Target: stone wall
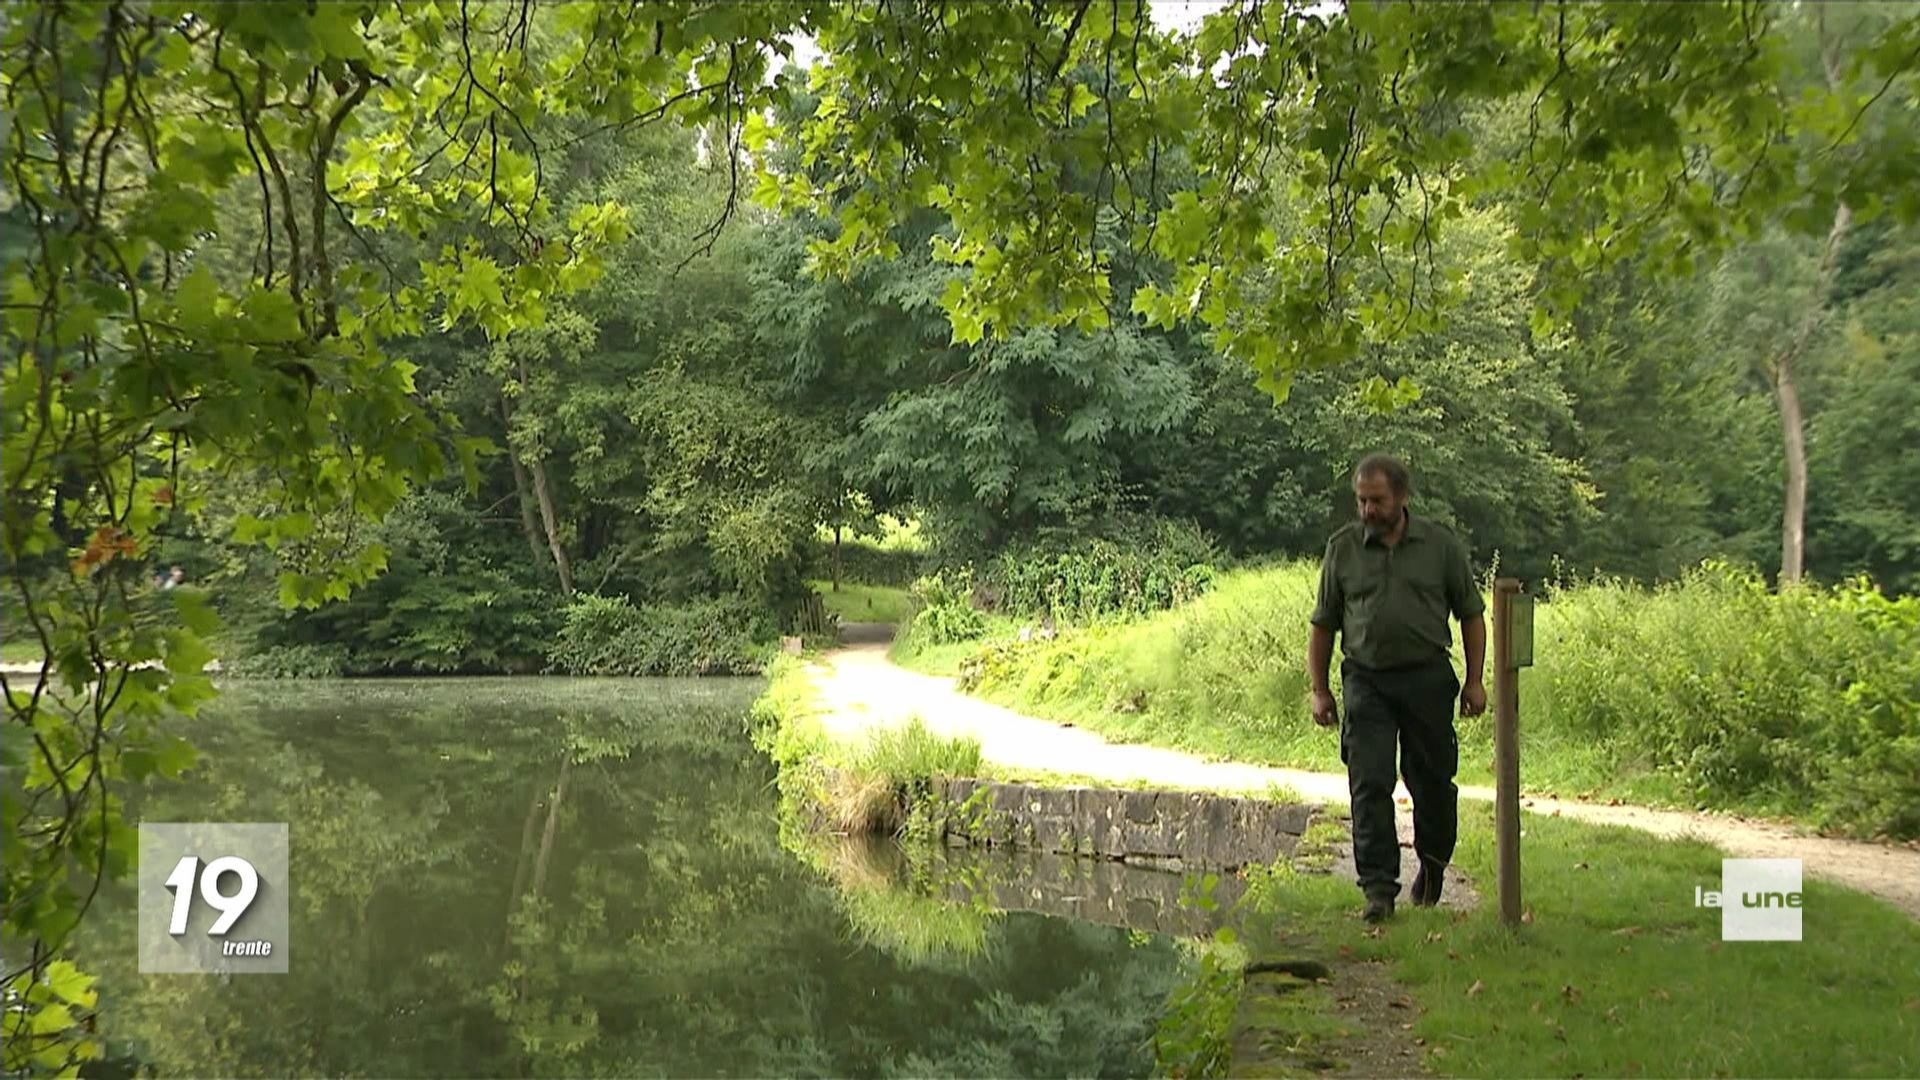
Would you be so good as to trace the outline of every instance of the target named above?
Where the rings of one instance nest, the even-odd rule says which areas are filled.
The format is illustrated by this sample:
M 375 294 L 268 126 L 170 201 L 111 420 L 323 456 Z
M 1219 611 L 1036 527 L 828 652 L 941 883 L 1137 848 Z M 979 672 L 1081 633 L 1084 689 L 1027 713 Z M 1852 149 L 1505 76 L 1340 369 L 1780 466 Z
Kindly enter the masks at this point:
M 1313 814 L 1312 806 L 1198 792 L 1042 786 L 964 778 L 935 779 L 928 794 L 937 827 L 949 843 L 1003 846 L 1124 861 L 1130 864 L 1175 871 L 1191 869 L 1232 870 L 1250 864 L 1266 864 L 1293 853 Z

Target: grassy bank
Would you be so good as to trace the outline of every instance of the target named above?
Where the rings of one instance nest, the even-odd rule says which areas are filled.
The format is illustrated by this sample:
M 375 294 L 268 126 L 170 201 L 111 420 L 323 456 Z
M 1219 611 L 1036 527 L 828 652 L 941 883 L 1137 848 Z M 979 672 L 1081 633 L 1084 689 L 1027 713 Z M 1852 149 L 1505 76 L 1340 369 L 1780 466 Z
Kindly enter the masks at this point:
M 1537 665 L 1520 675 L 1524 780 L 1529 790 L 1669 805 L 1715 807 L 1798 819 L 1859 835 L 1920 836 L 1920 600 L 1891 601 L 1865 588 L 1768 590 L 1756 578 L 1709 566 L 1668 587 L 1650 589 L 1614 582 L 1584 584 L 1548 593 L 1536 616 Z M 1305 644 L 1318 568 L 1308 562 L 1222 575 L 1211 593 L 1187 605 L 1143 619 L 1070 629 L 1051 641 L 1017 642 L 1013 624 L 992 625 L 980 641 L 927 648 L 903 637 L 894 655 L 911 668 L 960 674 L 966 689 L 1021 711 L 1086 727 L 1116 740 L 1150 742 L 1236 760 L 1338 770 L 1337 736 L 1313 726 L 1306 712 Z M 1460 721 L 1462 780 L 1491 782 L 1490 718 Z
M 1498 923 L 1491 806 L 1463 805 L 1459 862 L 1488 897 L 1474 912 L 1406 908 L 1377 934 L 1354 917 L 1358 893 L 1344 880 L 1281 869 L 1255 874 L 1243 905 L 1247 945 L 1256 956 L 1316 957 L 1331 963 L 1384 960 L 1420 1007 L 1403 1014 L 1431 1072 L 1454 1076 L 1920 1076 L 1920 925 L 1874 898 L 1816 881 L 1806 882 L 1802 942 L 1721 942 L 1718 910 L 1693 907 L 1694 887 L 1719 888 L 1721 852 L 1698 842 L 1654 842 L 1634 831 L 1532 815 L 1524 816 L 1526 901 L 1531 921 L 1511 931 Z M 1337 1055 L 1340 1034 L 1321 1023 L 1304 1026 L 1296 1050 L 1303 1058 Z
M 801 660 L 783 655 L 768 666 L 769 686 L 752 708 L 753 740 L 779 767 L 783 825 L 817 823 L 839 832 L 851 834 L 898 833 L 907 828 L 913 792 L 935 776 L 975 776 L 981 773 L 980 748 L 976 740 L 942 738 L 931 733 L 917 718 L 900 727 L 878 729 L 863 741 L 834 740 L 817 720 L 817 699 Z

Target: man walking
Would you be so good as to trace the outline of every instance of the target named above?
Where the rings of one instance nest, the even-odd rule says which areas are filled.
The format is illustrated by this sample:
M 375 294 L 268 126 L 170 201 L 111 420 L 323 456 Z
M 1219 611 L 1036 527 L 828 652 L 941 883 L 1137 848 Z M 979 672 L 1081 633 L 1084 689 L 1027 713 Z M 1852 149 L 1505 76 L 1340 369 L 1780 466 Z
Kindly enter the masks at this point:
M 1364 919 L 1375 924 L 1391 917 L 1398 892 L 1400 860 L 1395 819 L 1396 747 L 1413 807 L 1414 846 L 1420 865 L 1408 893 L 1415 905 L 1436 905 L 1456 841 L 1458 748 L 1452 713 L 1457 694 L 1461 716 L 1483 713 L 1484 603 L 1471 577 L 1465 544 L 1446 527 L 1407 512 L 1411 483 L 1408 468 L 1392 455 L 1372 454 L 1357 465 L 1352 482 L 1360 519 L 1334 533 L 1325 552 L 1309 644 L 1309 672 L 1314 722 L 1331 727 L 1338 718 L 1327 672 L 1336 633 L 1341 637 L 1345 723 L 1341 725 L 1341 755 L 1349 774 L 1355 867 L 1366 901 Z M 1451 665 L 1449 613 L 1460 621 L 1467 671 L 1463 687 Z

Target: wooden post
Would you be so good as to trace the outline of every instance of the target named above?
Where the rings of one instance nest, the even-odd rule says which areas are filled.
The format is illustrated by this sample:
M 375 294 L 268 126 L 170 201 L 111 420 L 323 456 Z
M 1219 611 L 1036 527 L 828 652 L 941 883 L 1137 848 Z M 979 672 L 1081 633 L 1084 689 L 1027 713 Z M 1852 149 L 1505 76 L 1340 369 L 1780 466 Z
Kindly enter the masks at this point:
M 1494 585 L 1493 599 L 1494 663 L 1496 685 L 1494 702 L 1498 884 L 1502 922 L 1511 926 L 1521 922 L 1519 769 L 1517 667 L 1513 630 L 1514 600 L 1521 586 L 1516 578 L 1499 578 Z

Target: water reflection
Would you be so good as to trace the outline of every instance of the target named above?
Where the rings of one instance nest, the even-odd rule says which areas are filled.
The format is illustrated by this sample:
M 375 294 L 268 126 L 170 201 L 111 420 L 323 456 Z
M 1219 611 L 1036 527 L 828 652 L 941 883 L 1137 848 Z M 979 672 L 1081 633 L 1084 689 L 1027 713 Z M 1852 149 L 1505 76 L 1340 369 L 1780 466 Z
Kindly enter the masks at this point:
M 1210 893 L 1214 905 L 1196 904 L 1197 875 L 1180 875 L 1109 860 L 1089 859 L 1032 850 L 904 844 L 886 838 L 834 838 L 825 866 L 845 893 L 857 895 L 882 891 L 909 895 L 960 913 L 1027 912 L 1167 936 L 1201 939 L 1225 924 L 1243 883 L 1237 877 L 1217 876 Z M 968 943 L 981 935 L 968 933 L 963 940 Z
M 1154 1068 L 1149 1043 L 1160 1008 L 1188 965 L 1176 943 L 1062 908 L 1016 904 L 1000 885 L 1027 871 L 967 853 L 929 851 L 916 869 L 900 850 L 837 854 L 814 866 L 781 848 L 770 765 L 750 747 L 742 721 L 756 681 L 429 680 L 237 686 L 190 733 L 205 755 L 189 779 L 130 795 L 131 819 L 288 821 L 292 845 L 290 974 L 277 977 L 140 976 L 135 969 L 134 898 L 125 886 L 103 896 L 85 929 L 82 961 L 102 974 L 103 1031 L 122 1068 L 133 1059 L 154 1075 L 621 1076 L 1143 1075 Z

